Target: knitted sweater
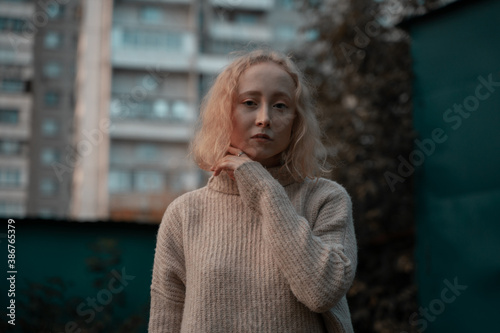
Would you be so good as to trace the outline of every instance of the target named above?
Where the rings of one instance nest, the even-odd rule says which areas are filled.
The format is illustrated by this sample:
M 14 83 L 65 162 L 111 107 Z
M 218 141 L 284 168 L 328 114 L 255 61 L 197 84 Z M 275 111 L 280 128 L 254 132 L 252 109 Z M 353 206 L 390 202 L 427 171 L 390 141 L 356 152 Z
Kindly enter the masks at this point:
M 279 172 L 279 168 L 265 169 L 259 162 L 245 162 L 234 171 L 235 182 L 224 173 L 210 178 L 207 186 L 183 195 L 170 204 L 166 211 L 158 231 L 151 290 L 149 333 L 164 332 L 202 333 L 207 332 L 282 332 L 286 333 L 353 332 L 348 306 L 345 295 L 353 280 L 357 261 L 357 250 L 352 217 L 350 198 L 344 188 L 332 181 L 321 178 L 316 180 L 307 179 L 298 184 L 288 173 Z

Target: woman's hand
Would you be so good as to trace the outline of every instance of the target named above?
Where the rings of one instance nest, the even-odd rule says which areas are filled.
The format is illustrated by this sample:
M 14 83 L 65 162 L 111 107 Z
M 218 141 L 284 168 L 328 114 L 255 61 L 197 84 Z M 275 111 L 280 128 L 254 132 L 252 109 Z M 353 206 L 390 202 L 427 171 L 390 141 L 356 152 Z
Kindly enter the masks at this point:
M 234 176 L 234 172 L 238 167 L 244 163 L 252 160 L 243 152 L 240 149 L 230 146 L 227 151 L 227 155 L 217 162 L 210 170 L 214 172 L 213 175 L 218 176 L 222 170 L 226 171 L 229 176 L 232 180 L 235 180 Z

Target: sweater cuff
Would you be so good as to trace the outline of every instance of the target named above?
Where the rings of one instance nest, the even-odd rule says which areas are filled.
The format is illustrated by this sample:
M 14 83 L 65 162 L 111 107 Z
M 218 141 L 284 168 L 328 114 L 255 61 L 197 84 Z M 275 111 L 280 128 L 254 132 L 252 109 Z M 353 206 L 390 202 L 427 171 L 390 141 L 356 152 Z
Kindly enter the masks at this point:
M 238 167 L 234 172 L 240 194 L 249 208 L 260 213 L 260 209 L 259 200 L 262 200 L 264 196 L 262 194 L 265 192 L 276 190 L 283 189 L 280 183 L 271 175 L 267 169 L 258 162 L 253 161 L 251 162 L 247 162 Z

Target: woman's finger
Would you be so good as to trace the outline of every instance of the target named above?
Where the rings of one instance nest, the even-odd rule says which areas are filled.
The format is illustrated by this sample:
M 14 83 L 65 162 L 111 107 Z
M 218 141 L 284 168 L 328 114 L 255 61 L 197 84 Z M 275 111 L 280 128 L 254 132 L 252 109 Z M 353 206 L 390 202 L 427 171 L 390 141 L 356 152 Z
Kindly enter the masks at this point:
M 228 147 L 228 155 L 225 156 L 214 165 L 211 169 L 213 172 L 213 176 L 217 176 L 224 170 L 229 173 L 230 178 L 234 180 L 234 171 L 242 164 L 246 162 L 252 160 L 245 154 L 238 156 L 241 151 L 240 149 L 233 147 Z
M 232 166 L 230 159 L 233 156 L 227 156 L 223 158 L 217 163 L 212 167 L 212 171 L 214 171 L 214 176 L 218 176 L 222 170 L 229 170 L 234 168 L 234 166 Z
M 243 152 L 240 149 L 230 146 L 229 145 L 228 152 L 233 155 L 237 155 L 241 152 Z

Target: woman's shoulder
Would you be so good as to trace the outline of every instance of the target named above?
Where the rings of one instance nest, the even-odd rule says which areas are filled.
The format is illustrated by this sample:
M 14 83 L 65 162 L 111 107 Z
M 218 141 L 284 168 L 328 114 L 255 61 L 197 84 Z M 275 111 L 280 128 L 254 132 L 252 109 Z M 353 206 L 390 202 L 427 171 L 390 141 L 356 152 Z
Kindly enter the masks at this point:
M 311 191 L 318 192 L 331 193 L 341 195 L 345 195 L 349 196 L 347 191 L 342 185 L 337 182 L 333 180 L 321 177 L 316 178 L 307 178 L 302 182 L 303 186 L 307 187 Z
M 207 188 L 203 187 L 198 189 L 184 193 L 179 196 L 169 203 L 164 212 L 160 225 L 161 225 L 160 229 L 164 228 L 163 229 L 172 227 L 176 228 L 180 227 L 183 223 L 191 214 L 193 210 L 197 210 L 199 206 L 200 200 L 203 196 Z
M 190 206 L 194 205 L 200 201 L 202 197 L 206 195 L 207 190 L 206 186 L 200 188 L 184 193 L 180 195 L 176 198 L 168 205 L 167 210 L 176 211 L 180 209 L 185 209 L 186 205 Z

